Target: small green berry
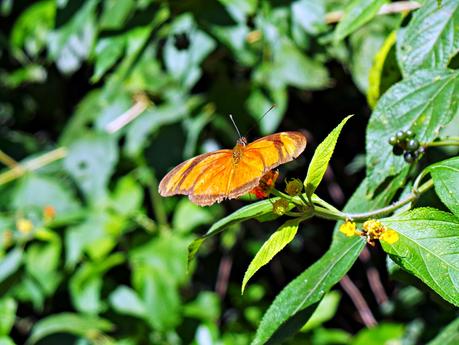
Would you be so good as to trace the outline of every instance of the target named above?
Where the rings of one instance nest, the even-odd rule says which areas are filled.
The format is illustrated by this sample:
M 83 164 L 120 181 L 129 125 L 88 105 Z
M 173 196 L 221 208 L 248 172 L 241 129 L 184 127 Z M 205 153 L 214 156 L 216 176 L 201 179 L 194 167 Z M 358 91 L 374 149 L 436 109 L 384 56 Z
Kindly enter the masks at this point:
M 403 154 L 404 150 L 399 146 L 394 146 L 392 151 L 394 155 L 399 156 Z
M 415 153 L 411 152 L 405 152 L 403 156 L 405 161 L 405 162 L 410 163 L 414 162 L 417 157 L 417 155 Z
M 408 130 L 404 133 L 406 133 L 407 138 L 412 139 L 410 138 L 414 138 L 416 134 L 411 130 Z
M 419 141 L 415 139 L 412 139 L 408 141 L 406 147 L 407 150 L 412 152 L 417 150 L 418 149 L 420 145 L 419 146 Z
M 395 135 L 399 142 L 405 140 L 407 137 L 405 132 L 401 130 L 400 130 L 396 132 L 396 135 Z
M 389 144 L 393 146 L 397 144 L 398 142 L 397 138 L 395 136 L 391 136 L 389 139 Z

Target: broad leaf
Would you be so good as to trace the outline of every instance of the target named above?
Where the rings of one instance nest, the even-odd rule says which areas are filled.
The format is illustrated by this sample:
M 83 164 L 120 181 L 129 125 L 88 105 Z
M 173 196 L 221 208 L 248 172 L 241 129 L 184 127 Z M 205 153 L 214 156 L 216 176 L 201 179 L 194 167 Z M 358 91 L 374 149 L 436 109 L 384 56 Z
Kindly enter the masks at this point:
M 246 285 L 251 277 L 263 266 L 270 262 L 272 258 L 284 248 L 288 244 L 292 241 L 296 234 L 298 229 L 300 220 L 296 219 L 292 219 L 287 221 L 272 234 L 259 250 L 246 271 L 242 282 L 241 293 L 243 293 Z
M 0 338 L 9 334 L 15 322 L 17 306 L 17 302 L 11 297 L 4 297 L 0 299 Z
M 118 313 L 140 317 L 145 317 L 146 313 L 145 307 L 136 292 L 129 287 L 128 286 L 120 285 L 110 294 L 109 298 L 110 302 L 113 307 Z
M 23 259 L 23 255 L 24 253 L 22 248 L 18 247 L 8 252 L 8 254 L 1 259 L 0 264 L 0 283 L 2 282 L 11 275 L 15 273 L 19 268 L 22 263 Z
M 384 225 L 395 230 L 400 235 L 400 239 L 391 245 L 381 240 L 383 248 L 398 265 L 419 278 L 446 300 L 459 307 L 459 253 L 457 244 L 459 240 L 459 219 L 451 214 L 431 208 L 419 208 L 405 213 L 381 220 Z
M 68 333 L 84 337 L 92 336 L 96 333 L 106 332 L 113 329 L 113 325 L 108 321 L 101 318 L 71 313 L 63 313 L 59 314 L 54 314 L 38 321 L 33 327 L 31 335 L 27 342 L 27 343 L 31 345 L 36 343 L 40 340 L 52 334 L 59 333 Z
M 345 117 L 341 122 L 324 140 L 316 149 L 309 165 L 307 175 L 304 182 L 305 187 L 308 198 L 310 198 L 320 183 L 324 175 L 332 155 L 339 136 L 342 129 L 345 124 L 352 115 Z
M 322 299 L 326 292 L 342 278 L 350 268 L 358 257 L 366 243 L 360 238 L 354 237 L 343 239 L 334 243 L 326 253 L 322 257 L 299 276 L 286 286 L 273 302 L 263 317 L 258 329 L 252 345 L 264 344 L 279 330 L 282 325 Z
M 407 76 L 416 71 L 423 68 L 446 68 L 452 58 L 459 50 L 459 35 L 457 34 L 459 23 L 459 2 L 456 0 L 443 0 L 441 7 L 434 1 L 426 1 L 420 9 L 416 11 L 412 19 L 407 27 L 404 31 L 397 43 L 397 50 L 398 60 L 404 75 Z
M 455 345 L 459 343 L 459 317 L 452 322 L 443 329 L 434 339 L 430 341 L 427 345 Z
M 78 211 L 80 207 L 70 186 L 66 186 L 64 182 L 59 179 L 37 174 L 30 174 L 21 179 L 14 193 L 13 197 L 12 204 L 15 209 L 26 210 L 29 208 L 38 208 L 42 209 L 49 206 L 53 207 L 56 212 L 56 216 L 66 215 L 64 214 Z
M 109 179 L 112 174 L 118 159 L 118 149 L 114 139 L 104 134 L 100 134 L 90 133 L 73 142 L 69 147 L 69 151 L 67 156 L 64 161 L 64 167 L 67 171 L 76 181 L 83 192 L 90 201 L 99 201 L 104 199 L 107 195 L 107 190 Z
M 56 61 L 56 65 L 62 73 L 73 73 L 80 67 L 82 62 L 89 56 L 96 36 L 96 16 L 95 11 L 99 1 L 97 0 L 89 0 L 80 6 L 77 11 L 65 24 L 60 26 L 48 35 L 47 39 L 49 56 Z M 60 8 L 57 13 L 57 17 L 63 17 L 65 11 L 70 8 Z
M 458 218 L 459 216 L 459 157 L 455 157 L 450 159 L 434 164 L 428 168 L 432 176 L 436 192 L 442 201 Z
M 382 5 L 388 1 L 386 0 L 352 0 L 347 6 L 344 11 L 343 17 L 338 24 L 335 31 L 335 41 L 341 40 L 350 34 L 369 21 L 375 16 Z
M 392 84 L 401 79 L 400 71 L 396 68 L 397 64 L 395 55 L 396 31 L 393 31 L 385 40 L 382 46 L 374 57 L 372 66 L 369 72 L 367 98 L 368 104 L 373 108 L 375 107 L 379 98 L 386 90 Z
M 403 169 L 408 166 L 402 157 L 393 155 L 391 146 L 387 140 L 399 130 L 412 130 L 420 142 L 429 142 L 437 137 L 442 126 L 448 124 L 458 111 L 458 103 L 456 99 L 459 89 L 459 72 L 444 70 L 421 70 L 410 77 L 394 85 L 381 97 L 371 117 L 367 128 L 366 141 L 368 189 L 370 194 L 388 177 L 398 174 Z

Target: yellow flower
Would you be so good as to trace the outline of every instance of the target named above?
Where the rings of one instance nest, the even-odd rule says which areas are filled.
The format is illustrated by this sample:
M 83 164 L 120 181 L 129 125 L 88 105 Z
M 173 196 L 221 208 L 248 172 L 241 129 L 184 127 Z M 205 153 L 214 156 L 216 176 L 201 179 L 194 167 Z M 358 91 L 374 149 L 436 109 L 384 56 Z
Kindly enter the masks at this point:
M 339 229 L 340 232 L 349 237 L 356 235 L 356 225 L 355 223 L 350 221 L 347 221 L 341 225 Z
M 392 244 L 398 241 L 399 239 L 399 235 L 395 230 L 391 229 L 388 229 L 382 233 L 380 237 L 380 240 L 384 241 L 389 244 Z
M 16 223 L 16 227 L 21 233 L 25 234 L 29 234 L 33 229 L 33 224 L 30 220 L 23 218 L 19 218 Z
M 289 202 L 287 200 L 283 199 L 278 199 L 280 200 L 276 200 L 273 204 L 273 213 L 280 216 L 281 215 L 286 214 L 284 213 L 288 211 Z
M 380 235 L 384 230 L 385 229 L 382 223 L 376 220 L 372 219 L 367 221 L 363 223 L 362 227 L 363 229 L 370 237 L 379 238 Z

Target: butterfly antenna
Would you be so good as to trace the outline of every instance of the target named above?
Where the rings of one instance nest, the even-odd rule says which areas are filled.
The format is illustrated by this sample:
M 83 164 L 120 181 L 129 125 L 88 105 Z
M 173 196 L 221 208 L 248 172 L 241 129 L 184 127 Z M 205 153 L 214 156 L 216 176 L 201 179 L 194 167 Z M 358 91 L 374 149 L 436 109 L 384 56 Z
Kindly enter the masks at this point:
M 257 123 L 258 125 L 262 119 L 272 110 L 276 107 L 276 104 L 274 104 L 257 120 L 256 124 L 253 125 L 252 126 L 248 131 L 246 137 L 248 137 L 248 135 L 255 127 Z
M 242 137 L 238 128 L 233 118 L 232 114 L 229 115 L 229 116 L 239 136 L 239 138 L 243 138 Z

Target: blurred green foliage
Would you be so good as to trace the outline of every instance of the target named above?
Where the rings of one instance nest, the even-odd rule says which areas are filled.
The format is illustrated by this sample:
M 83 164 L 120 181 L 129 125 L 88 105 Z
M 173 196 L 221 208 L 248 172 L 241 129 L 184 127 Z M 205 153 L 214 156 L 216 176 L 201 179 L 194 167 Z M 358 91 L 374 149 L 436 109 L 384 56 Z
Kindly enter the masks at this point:
M 168 344 L 250 344 L 260 323 L 283 321 L 278 314 L 263 314 L 281 288 L 322 255 L 330 244 L 330 221 L 317 221 L 300 227 L 302 238 L 293 240 L 283 263 L 276 261 L 240 295 L 240 282 L 251 258 L 280 223 L 250 223 L 245 234 L 239 221 L 258 216 L 260 221 L 271 220 L 271 201 L 263 201 L 263 213 L 246 214 L 238 200 L 202 209 L 185 198 L 161 198 L 157 191 L 158 181 L 172 166 L 197 154 L 222 147 L 232 147 L 237 136 L 226 114 L 234 113 L 242 134 L 255 127 L 260 136 L 282 129 L 306 130 L 312 148 L 348 113 L 358 113 L 356 122 L 337 148 L 337 166 L 346 198 L 353 192 L 362 176 L 362 158 L 353 161 L 353 176 L 343 175 L 344 167 L 365 150 L 363 128 L 370 110 L 364 95 L 375 110 L 367 134 L 368 185 L 372 191 L 387 188 L 370 203 L 365 200 L 367 184 L 362 184 L 349 202 L 346 210 L 357 212 L 390 204 L 409 172 L 405 165 L 393 155 L 385 137 L 406 124 L 403 119 L 388 124 L 383 115 L 398 96 L 405 102 L 413 82 L 422 78 L 422 105 L 415 96 L 410 107 L 402 101 L 396 111 L 413 119 L 422 139 L 435 140 L 439 128 L 453 122 L 446 130 L 457 133 L 457 72 L 446 69 L 457 54 L 459 11 L 456 1 L 443 1 L 436 13 L 437 2 L 424 1 L 426 9 L 404 19 L 400 13 L 374 17 L 385 1 L 298 0 L 294 1 L 219 0 L 165 1 L 143 0 L 42 0 L 33 2 L 5 0 L 0 3 L 0 144 L 1 162 L 6 165 L 0 173 L 0 344 L 94 344 L 101 345 Z M 402 270 L 391 260 L 391 275 L 401 281 L 394 285 L 383 272 L 381 278 L 390 297 L 380 306 L 368 287 L 365 264 L 351 272 L 380 324 L 367 330 L 348 297 L 337 291 L 326 293 L 356 260 L 364 244 L 336 241 L 332 247 L 357 248 L 352 257 L 345 257 L 346 269 L 312 288 L 315 302 L 304 306 L 308 315 L 290 344 L 425 344 L 458 315 L 456 310 Z M 218 232 L 227 227 L 223 236 L 201 249 L 202 258 L 187 271 L 187 247 L 201 231 Z M 449 25 L 438 37 L 418 35 L 426 26 L 423 17 L 440 13 Z M 457 339 L 457 321 L 450 324 L 431 344 L 448 343 L 439 339 Z M 284 172 L 307 174 L 304 159 L 285 167 Z M 438 181 L 435 188 L 448 207 L 458 210 Z M 335 187 L 317 189 L 342 205 Z M 403 76 L 407 78 L 397 84 L 401 91 L 376 101 Z M 432 42 L 432 50 L 417 52 L 406 47 L 423 48 L 420 39 Z M 385 263 L 378 255 L 370 267 L 385 272 Z M 330 12 L 345 10 L 336 30 Z M 314 191 L 323 176 L 330 154 L 320 169 Z M 310 270 L 326 275 L 323 262 Z M 426 113 L 431 114 L 432 128 L 422 123 Z M 447 157 L 449 152 L 438 150 L 435 162 Z M 402 37 L 395 42 L 387 37 L 395 30 Z M 259 118 L 272 104 L 278 105 L 268 116 Z M 240 209 L 231 219 L 220 220 L 225 214 Z M 332 250 L 323 257 L 335 266 Z M 332 187 L 337 185 L 332 176 L 324 176 Z M 380 184 L 396 174 L 390 186 Z M 430 67 L 442 70 L 426 72 L 417 69 Z M 438 49 L 442 59 L 434 59 Z

